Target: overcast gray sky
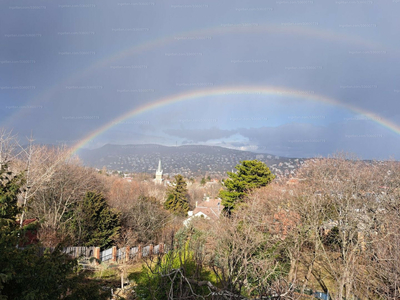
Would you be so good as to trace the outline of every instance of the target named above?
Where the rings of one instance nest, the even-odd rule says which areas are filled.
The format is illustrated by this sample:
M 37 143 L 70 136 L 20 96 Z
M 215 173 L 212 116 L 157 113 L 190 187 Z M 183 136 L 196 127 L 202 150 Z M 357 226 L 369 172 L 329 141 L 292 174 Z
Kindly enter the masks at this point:
M 0 2 L 0 126 L 12 129 L 22 137 L 33 133 L 38 142 L 75 144 L 108 123 L 141 106 L 183 93 L 191 94 L 195 90 L 202 95 L 167 105 L 157 106 L 131 118 L 120 121 L 85 144 L 88 149 L 106 144 L 159 143 L 164 145 L 197 144 L 214 145 L 294 157 L 326 155 L 339 151 L 353 152 L 363 158 L 400 158 L 400 77 L 400 17 L 400 1 L 302 1 L 236 0 L 222 1 L 169 1 L 102 1 L 33 1 L 16 0 Z M 256 86 L 298 91 L 296 95 L 245 93 Z M 229 93 L 230 89 L 242 86 L 244 93 Z M 315 101 L 318 97 L 331 99 L 337 104 Z M 229 92 L 225 94 L 204 91 L 221 89 Z M 374 113 L 374 121 L 365 112 Z

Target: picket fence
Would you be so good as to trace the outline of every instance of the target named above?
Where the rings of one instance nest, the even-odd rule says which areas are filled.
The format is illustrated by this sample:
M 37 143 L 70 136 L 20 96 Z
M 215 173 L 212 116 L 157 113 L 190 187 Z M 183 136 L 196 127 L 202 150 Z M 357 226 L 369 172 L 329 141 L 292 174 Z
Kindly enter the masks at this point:
M 147 257 L 164 253 L 165 249 L 165 245 L 163 244 L 153 245 L 151 244 L 146 246 L 138 245 L 140 246 L 131 247 L 127 246 L 119 249 L 115 246 L 111 247 L 111 248 L 100 251 L 100 247 L 67 247 L 63 248 L 62 252 L 69 255 L 74 258 L 78 258 L 80 262 L 84 264 L 90 262 L 94 257 L 99 262 L 114 262 L 119 263 L 136 259 Z M 42 248 L 40 252 L 43 253 L 46 248 Z

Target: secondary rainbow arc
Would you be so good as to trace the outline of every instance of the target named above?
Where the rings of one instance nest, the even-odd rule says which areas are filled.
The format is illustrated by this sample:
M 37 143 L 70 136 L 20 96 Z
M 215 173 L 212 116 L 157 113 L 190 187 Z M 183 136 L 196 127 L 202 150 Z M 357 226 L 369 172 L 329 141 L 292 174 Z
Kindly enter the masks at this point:
M 71 85 L 78 80 L 86 77 L 100 68 L 105 67 L 110 67 L 110 64 L 127 57 L 142 53 L 147 50 L 167 45 L 174 42 L 182 41 L 182 37 L 189 37 L 198 36 L 203 37 L 208 35 L 212 35 L 239 34 L 247 33 L 254 34 L 266 33 L 277 34 L 284 34 L 305 36 L 318 39 L 337 42 L 343 42 L 370 48 L 382 48 L 380 44 L 363 39 L 356 36 L 351 36 L 344 34 L 340 34 L 327 30 L 303 26 L 295 26 L 255 24 L 244 24 L 222 24 L 218 27 L 189 31 L 175 34 L 166 37 L 162 37 L 133 46 L 101 59 L 86 68 L 75 73 L 61 82 L 56 84 L 33 98 L 29 103 L 31 105 L 42 104 L 50 100 L 61 89 Z M 19 119 L 18 114 L 22 114 L 27 111 L 21 109 L 9 117 L 3 124 L 6 124 L 9 120 Z

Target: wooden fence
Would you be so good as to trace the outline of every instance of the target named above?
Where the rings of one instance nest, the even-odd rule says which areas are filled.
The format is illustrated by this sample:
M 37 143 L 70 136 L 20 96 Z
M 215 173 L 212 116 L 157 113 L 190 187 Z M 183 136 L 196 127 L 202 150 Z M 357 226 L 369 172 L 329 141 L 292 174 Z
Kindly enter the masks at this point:
M 74 258 L 80 258 L 83 260 L 88 260 L 94 257 L 100 262 L 120 262 L 129 261 L 135 259 L 140 259 L 144 257 L 147 257 L 164 253 L 165 249 L 165 244 L 154 245 L 150 244 L 151 245 L 143 246 L 141 245 L 134 247 L 127 246 L 127 247 L 117 249 L 116 245 L 101 252 L 99 247 L 67 247 L 63 249 L 63 252 L 69 255 Z

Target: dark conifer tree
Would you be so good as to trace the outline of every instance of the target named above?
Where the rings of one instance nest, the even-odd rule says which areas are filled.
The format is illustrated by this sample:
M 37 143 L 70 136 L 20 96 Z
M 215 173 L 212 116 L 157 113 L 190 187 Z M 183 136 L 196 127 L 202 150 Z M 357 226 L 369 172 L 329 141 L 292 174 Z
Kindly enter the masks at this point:
M 263 162 L 256 160 L 245 160 L 236 166 L 237 172 L 227 172 L 229 178 L 223 182 L 227 190 L 222 190 L 219 195 L 222 200 L 222 204 L 225 208 L 225 211 L 229 212 L 233 210 L 236 206 L 246 195 L 246 193 L 256 188 L 259 188 L 268 185 L 275 177 Z
M 178 215 L 186 215 L 189 209 L 188 196 L 187 185 L 182 175 L 179 174 L 174 177 L 175 181 L 173 186 L 169 188 L 168 193 L 167 199 L 164 204 L 165 208 Z

